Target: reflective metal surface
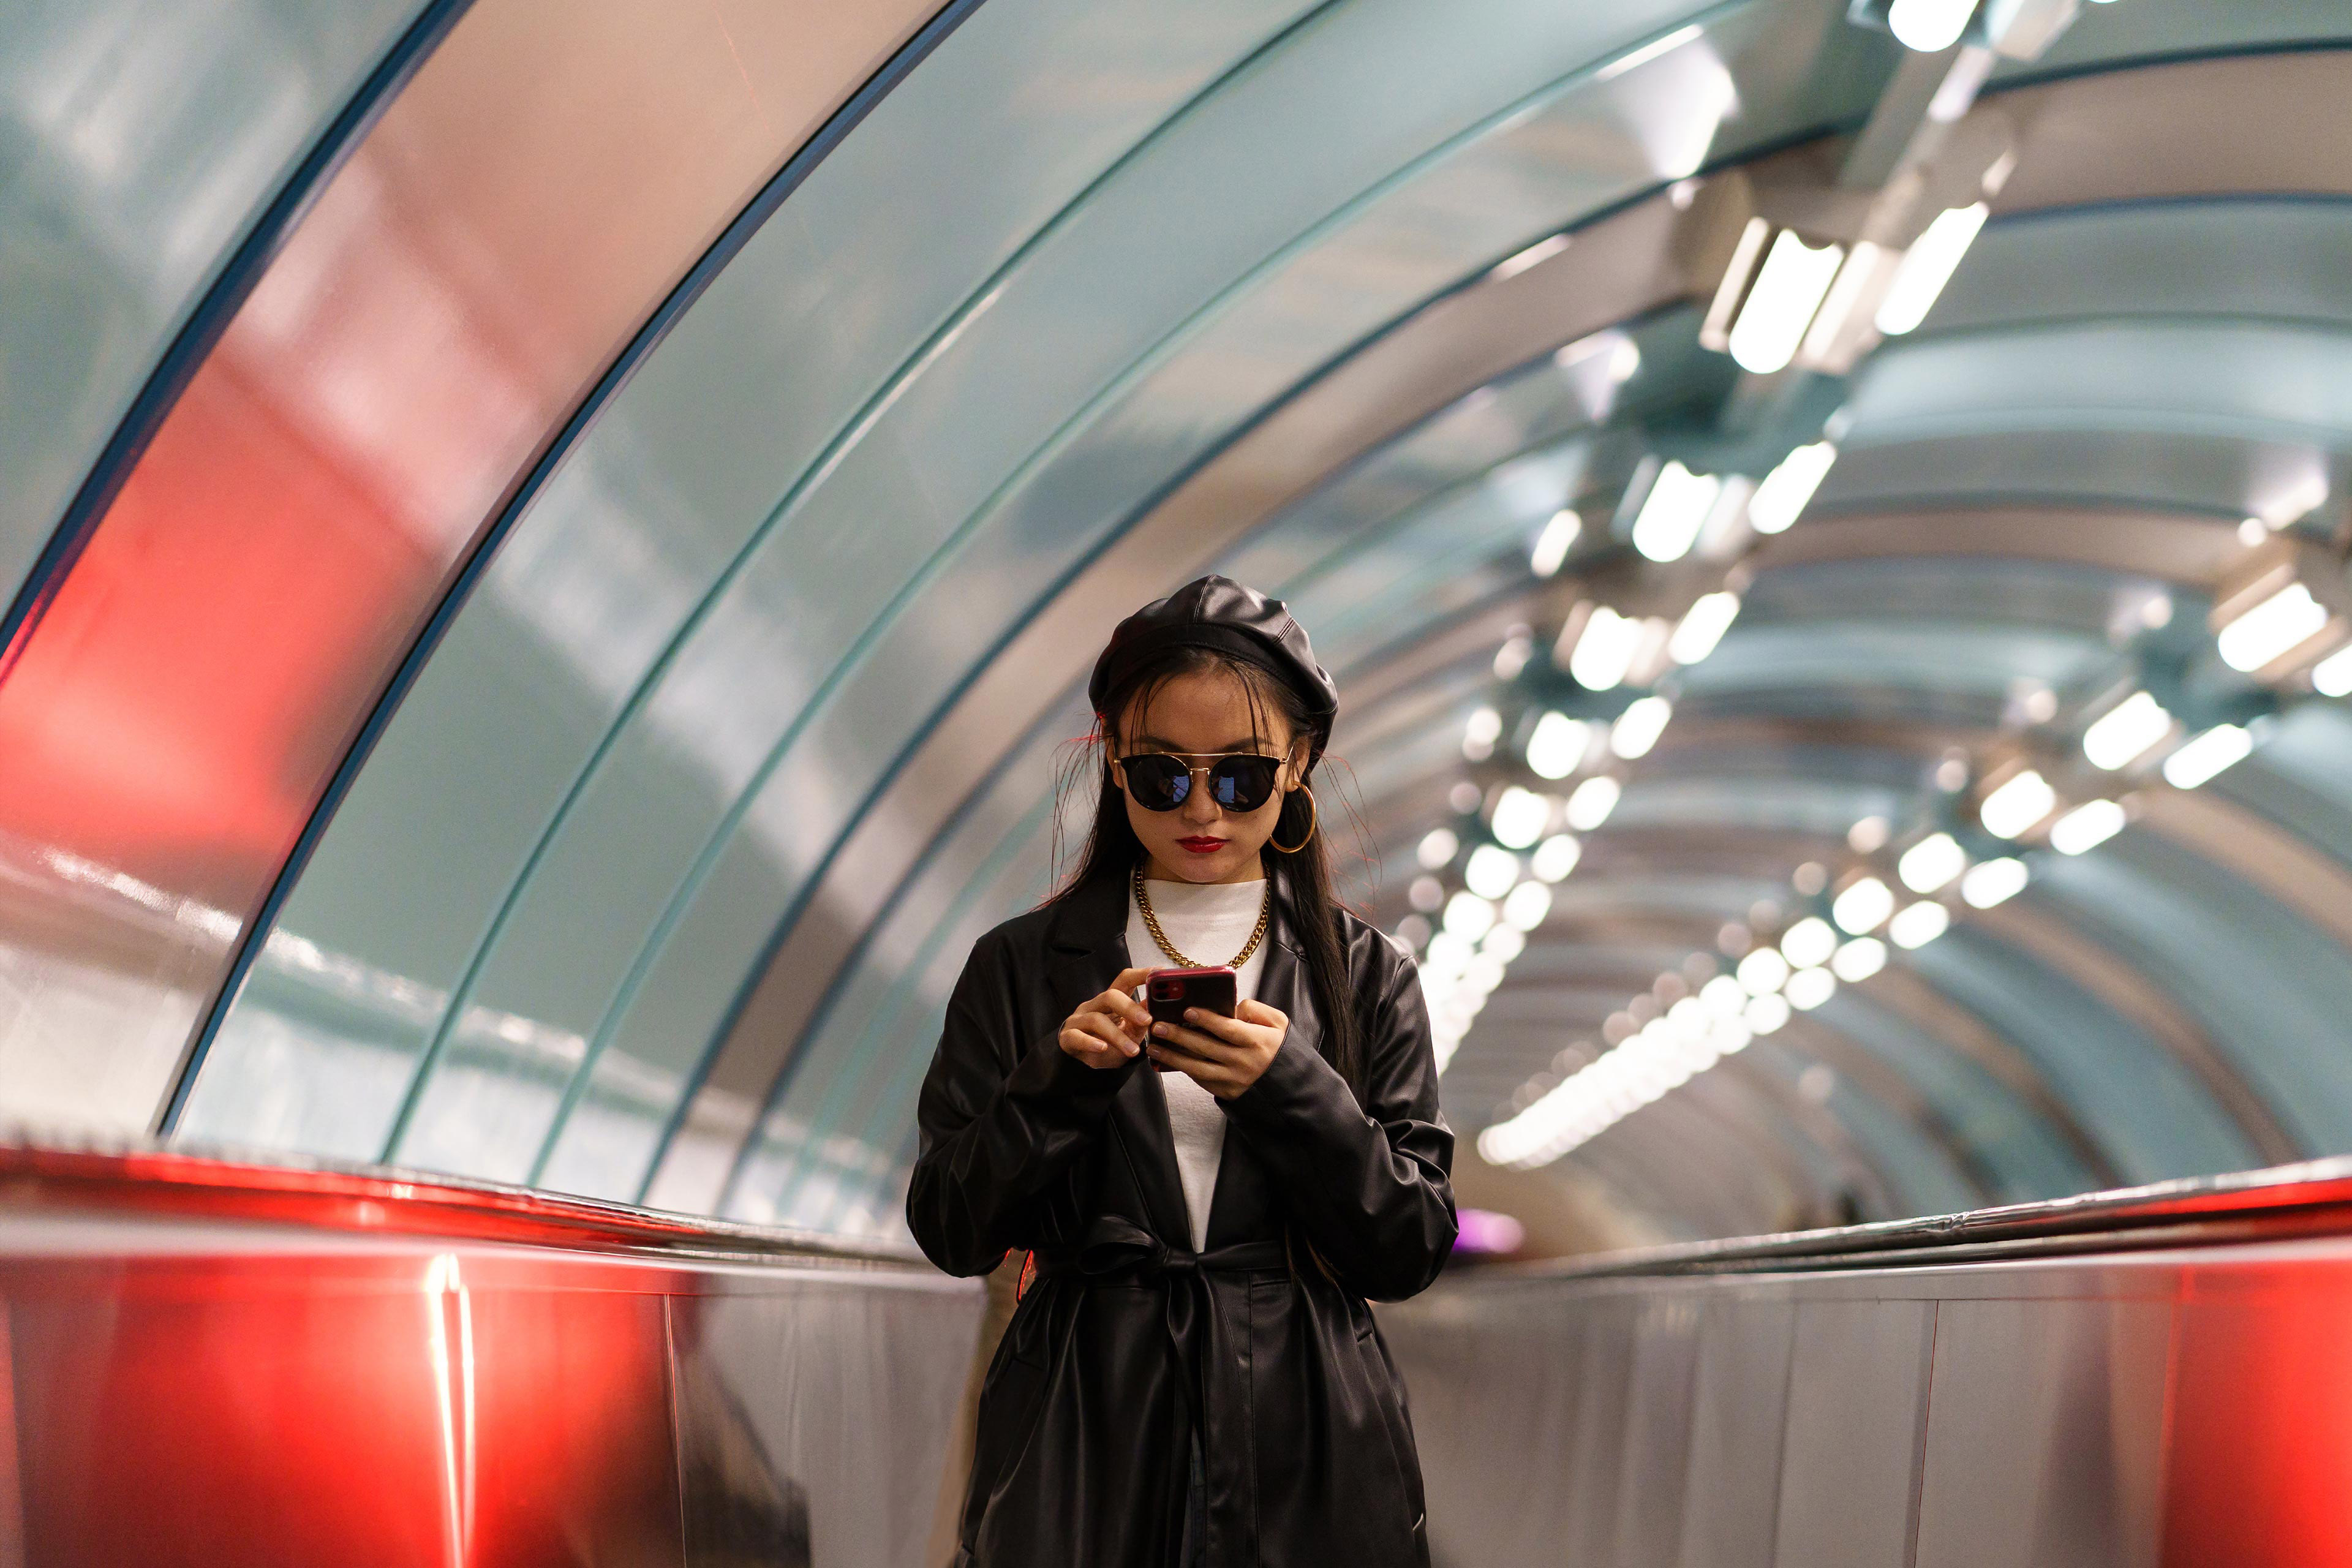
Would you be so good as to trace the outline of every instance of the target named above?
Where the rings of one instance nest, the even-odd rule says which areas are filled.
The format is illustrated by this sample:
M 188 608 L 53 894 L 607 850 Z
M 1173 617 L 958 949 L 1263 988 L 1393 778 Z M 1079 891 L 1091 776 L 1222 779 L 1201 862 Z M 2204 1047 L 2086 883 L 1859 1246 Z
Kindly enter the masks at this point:
M 2352 1260 L 2345 1225 L 2352 1181 L 2343 1161 L 2267 1174 L 1915 1224 L 1634 1255 L 1601 1267 L 1458 1278 L 1380 1318 L 1409 1380 L 1428 1474 L 1432 1542 L 1437 1563 L 1730 1565 L 1854 1563 L 2013 1568 L 2090 1565 L 2336 1563 L 2352 1560 L 2341 1503 L 2342 1353 L 2336 1344 Z
M 772 169 L 904 37 L 925 11 L 913 2 L 841 14 L 804 5 L 732 30 L 723 13 L 490 0 L 468 10 L 324 186 L 206 358 L 0 667 L 0 851 L 8 865 L 0 961 L 16 1001 L 0 1039 L 0 1075 L 12 1115 L 54 1125 L 143 1129 L 156 1119 L 205 1007 L 362 721 L 505 491 L 661 296 Z
M 980 1289 L 913 1265 L 809 1250 L 793 1238 L 506 1192 L 327 1173 L 272 1173 L 187 1160 L 43 1154 L 0 1151 L 0 1302 L 5 1302 L 11 1441 L 0 1490 L 0 1558 L 12 1563 L 204 1564 L 798 1563 L 909 1564 L 919 1562 L 980 1315 Z

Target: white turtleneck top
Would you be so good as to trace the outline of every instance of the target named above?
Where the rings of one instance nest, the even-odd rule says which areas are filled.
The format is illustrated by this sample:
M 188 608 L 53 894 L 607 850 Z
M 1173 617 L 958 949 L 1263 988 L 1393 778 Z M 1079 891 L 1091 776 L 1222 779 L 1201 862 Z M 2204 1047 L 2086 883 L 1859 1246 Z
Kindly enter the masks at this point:
M 1225 965 L 1242 950 L 1255 929 L 1269 885 L 1265 880 L 1206 885 L 1150 879 L 1145 886 L 1156 917 L 1171 943 L 1195 963 L 1205 966 Z M 1224 1115 L 1212 1094 L 1181 1071 L 1160 1072 L 1194 1250 L 1203 1250 L 1226 1125 Z M 1162 951 L 1153 940 L 1130 893 L 1126 939 L 1131 964 L 1148 968 L 1181 966 L 1179 960 Z M 1236 1001 L 1255 999 L 1272 934 L 1236 972 Z

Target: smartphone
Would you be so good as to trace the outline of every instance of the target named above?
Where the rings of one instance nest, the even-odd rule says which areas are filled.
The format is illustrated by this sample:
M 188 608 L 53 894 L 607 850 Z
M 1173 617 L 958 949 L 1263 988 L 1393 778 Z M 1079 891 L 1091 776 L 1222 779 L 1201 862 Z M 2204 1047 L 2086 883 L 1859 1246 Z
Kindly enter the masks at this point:
M 1153 1021 L 1182 1026 L 1187 1008 L 1198 1008 L 1227 1017 L 1234 1016 L 1237 1005 L 1236 974 L 1231 967 L 1217 967 L 1159 969 L 1150 973 L 1144 984 L 1148 1006 Z M 1176 1069 L 1157 1061 L 1153 1065 L 1163 1072 Z

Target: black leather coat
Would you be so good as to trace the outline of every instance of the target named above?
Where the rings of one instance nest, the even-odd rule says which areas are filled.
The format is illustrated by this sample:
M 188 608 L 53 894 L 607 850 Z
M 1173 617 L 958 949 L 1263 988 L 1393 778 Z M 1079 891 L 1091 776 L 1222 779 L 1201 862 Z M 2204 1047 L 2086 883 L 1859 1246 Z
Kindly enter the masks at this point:
M 1449 1179 L 1453 1137 L 1440 1118 L 1433 1050 L 1412 963 L 1388 938 L 1343 914 L 1345 948 L 1365 1041 L 1362 1102 L 1317 1050 L 1322 1031 L 1304 965 L 1279 904 L 1258 995 L 1290 1019 L 1285 1043 L 1263 1077 L 1223 1107 L 1229 1123 L 1202 1254 L 1193 1254 L 1159 1074 L 1140 1057 L 1116 1069 L 1089 1068 L 1059 1049 L 1059 1026 L 1127 966 L 1125 883 L 1110 880 L 1000 926 L 978 942 L 955 990 L 919 1106 L 920 1149 L 908 1201 L 911 1231 L 928 1256 L 950 1274 L 980 1275 L 1014 1249 L 1034 1250 L 1035 1270 L 985 1377 L 958 1568 L 1158 1568 L 1173 1563 L 1187 1483 L 1192 1410 L 1198 1407 L 1212 1568 L 1321 1564 L 1426 1568 L 1422 1480 L 1401 1382 L 1365 1300 L 1405 1299 L 1430 1285 L 1449 1255 L 1457 1227 Z

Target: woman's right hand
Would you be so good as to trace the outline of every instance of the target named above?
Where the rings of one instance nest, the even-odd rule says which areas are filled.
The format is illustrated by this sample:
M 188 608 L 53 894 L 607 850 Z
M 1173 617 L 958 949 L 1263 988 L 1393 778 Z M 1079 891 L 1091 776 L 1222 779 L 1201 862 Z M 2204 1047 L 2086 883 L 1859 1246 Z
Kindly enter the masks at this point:
M 1065 1022 L 1057 1037 L 1061 1050 L 1092 1068 L 1118 1068 L 1137 1056 L 1150 1026 L 1150 1011 L 1130 994 L 1150 973 L 1142 967 L 1122 970 L 1106 991 L 1083 1004 Z

